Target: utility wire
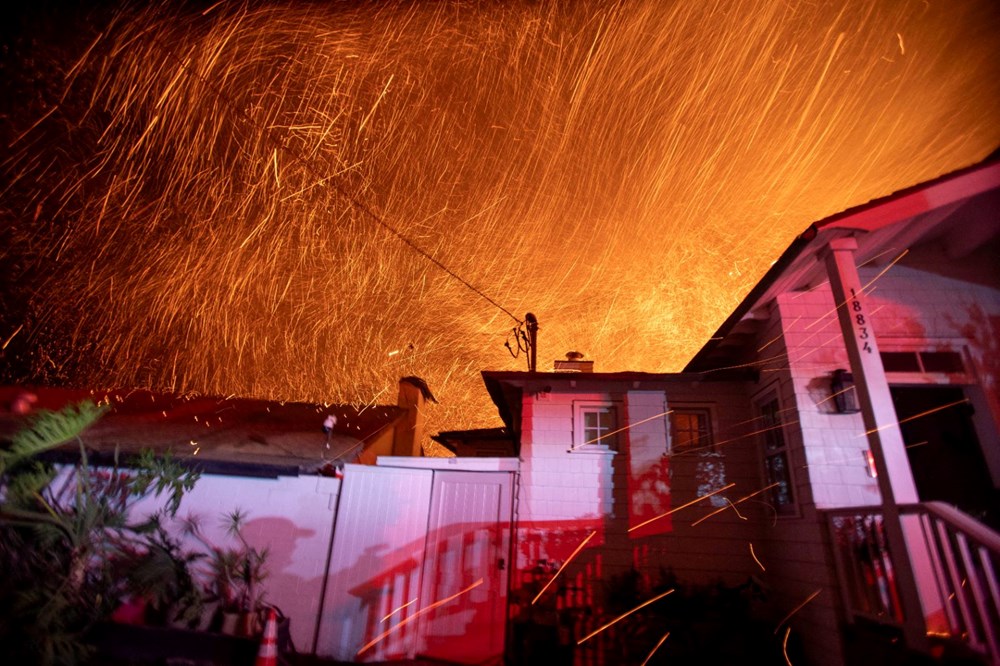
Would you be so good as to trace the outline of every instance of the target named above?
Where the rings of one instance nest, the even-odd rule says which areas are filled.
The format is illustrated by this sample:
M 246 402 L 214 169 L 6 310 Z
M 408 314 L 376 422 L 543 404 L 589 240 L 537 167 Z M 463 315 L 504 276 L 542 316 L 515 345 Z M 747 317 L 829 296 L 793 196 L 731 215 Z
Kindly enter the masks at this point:
M 320 181 L 331 182 L 336 191 L 354 207 L 434 265 L 510 317 L 520 325 L 525 324 L 522 320 L 474 285 L 450 269 L 441 262 L 387 222 L 366 204 L 358 200 L 355 195 L 348 192 L 334 179 L 325 179 L 311 161 L 296 150 L 287 146 L 275 136 L 272 128 L 256 126 L 262 129 L 267 139 L 276 149 L 289 154 L 301 163 L 312 176 Z M 228 95 L 212 83 L 193 70 L 166 45 L 154 36 L 150 35 L 150 39 L 154 43 L 186 73 L 198 80 L 220 100 L 250 125 L 255 125 L 254 121 L 245 110 L 240 109 Z

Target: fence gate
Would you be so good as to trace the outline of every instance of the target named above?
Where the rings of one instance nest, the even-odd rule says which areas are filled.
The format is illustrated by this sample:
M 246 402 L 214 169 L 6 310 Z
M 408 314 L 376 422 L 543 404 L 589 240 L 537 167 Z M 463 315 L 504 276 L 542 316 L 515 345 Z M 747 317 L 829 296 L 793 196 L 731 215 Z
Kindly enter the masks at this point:
M 509 549 L 511 510 L 511 474 L 504 472 L 468 472 L 380 466 L 347 465 L 339 500 L 316 647 L 317 655 L 344 661 L 379 661 L 427 656 L 460 663 L 480 663 L 503 653 L 507 582 L 506 559 Z
M 509 550 L 511 506 L 511 479 L 508 473 L 490 473 L 435 471 L 434 476 L 427 544 L 424 562 L 421 608 L 428 609 L 420 617 L 420 640 L 418 655 L 460 663 L 480 663 L 503 654 L 507 594 L 506 561 Z

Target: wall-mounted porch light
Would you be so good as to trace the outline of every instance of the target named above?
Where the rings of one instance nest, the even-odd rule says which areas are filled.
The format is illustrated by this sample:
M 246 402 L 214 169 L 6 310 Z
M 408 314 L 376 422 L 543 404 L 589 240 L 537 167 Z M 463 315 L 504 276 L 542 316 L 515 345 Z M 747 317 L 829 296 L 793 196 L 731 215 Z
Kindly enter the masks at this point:
M 860 411 L 859 407 L 852 374 L 846 370 L 841 368 L 834 371 L 831 380 L 831 391 L 837 413 L 844 414 L 856 413 Z

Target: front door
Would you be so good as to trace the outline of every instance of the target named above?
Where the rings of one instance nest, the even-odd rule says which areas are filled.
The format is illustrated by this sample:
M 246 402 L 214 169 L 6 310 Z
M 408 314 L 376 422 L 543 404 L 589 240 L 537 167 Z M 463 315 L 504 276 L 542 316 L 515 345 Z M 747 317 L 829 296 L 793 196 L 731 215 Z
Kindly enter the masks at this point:
M 963 388 L 952 386 L 935 386 L 903 387 L 891 387 L 891 393 L 918 493 L 922 501 L 942 501 L 951 504 L 996 529 L 1000 529 L 1000 504 L 972 420 L 973 408 L 965 399 Z

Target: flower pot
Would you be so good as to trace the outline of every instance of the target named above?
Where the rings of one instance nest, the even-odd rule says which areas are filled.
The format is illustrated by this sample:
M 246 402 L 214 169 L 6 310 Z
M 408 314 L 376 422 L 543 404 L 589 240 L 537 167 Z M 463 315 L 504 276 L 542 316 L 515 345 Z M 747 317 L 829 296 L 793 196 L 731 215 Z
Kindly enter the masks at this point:
M 221 633 L 229 635 L 237 635 L 241 617 L 241 613 L 236 612 L 222 611 L 222 620 L 220 628 Z

